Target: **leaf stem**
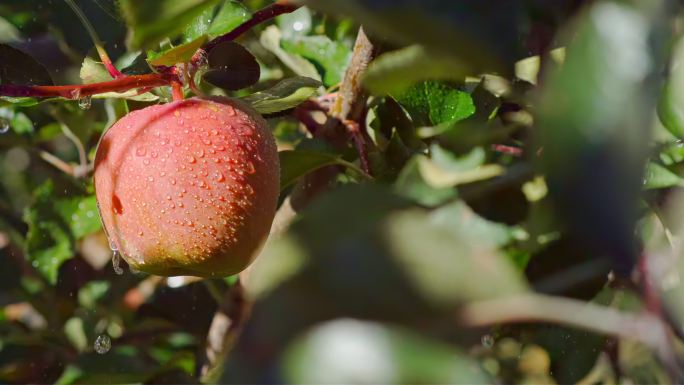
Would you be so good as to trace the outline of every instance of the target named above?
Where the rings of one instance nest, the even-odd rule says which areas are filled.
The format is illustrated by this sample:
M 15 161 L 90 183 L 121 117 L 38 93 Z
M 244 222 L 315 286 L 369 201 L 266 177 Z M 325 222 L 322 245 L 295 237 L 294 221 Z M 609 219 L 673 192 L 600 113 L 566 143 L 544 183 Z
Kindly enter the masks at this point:
M 74 12 L 80 20 L 83 25 L 86 29 L 97 50 L 99 57 L 111 76 L 115 79 L 126 76 L 116 68 L 105 50 L 104 45 L 96 31 L 81 9 L 75 3 L 73 0 L 64 0 Z

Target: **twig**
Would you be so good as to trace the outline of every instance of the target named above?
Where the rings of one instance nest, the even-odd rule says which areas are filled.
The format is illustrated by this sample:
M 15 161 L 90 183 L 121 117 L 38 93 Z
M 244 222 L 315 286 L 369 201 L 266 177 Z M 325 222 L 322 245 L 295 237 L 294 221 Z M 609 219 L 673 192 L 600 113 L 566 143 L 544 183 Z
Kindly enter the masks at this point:
M 638 314 L 632 314 L 586 302 L 565 298 L 536 294 L 529 294 L 518 296 L 472 303 L 464 306 L 458 314 L 458 319 L 467 326 L 474 327 L 482 327 L 505 323 L 541 322 L 558 324 L 587 330 L 615 337 L 638 341 L 653 349 L 668 367 L 672 367 L 673 355 L 670 342 L 672 336 L 668 328 L 660 319 L 649 312 Z
M 79 155 L 79 167 L 73 169 L 73 175 L 76 177 L 82 177 L 86 175 L 88 171 L 88 163 L 86 151 L 84 146 L 81 141 L 65 123 L 60 122 L 60 126 L 63 133 L 75 146 Z
M 220 374 L 222 368 L 222 364 L 235 342 L 249 316 L 251 309 L 251 302 L 246 298 L 244 288 L 241 281 L 245 274 L 240 274 L 240 278 L 232 287 L 227 290 L 219 307 L 212 320 L 207 337 L 205 353 L 205 363 L 201 366 L 200 373 L 202 383 L 213 383 Z
M 157 74 L 135 75 L 120 77 L 111 81 L 79 85 L 45 86 L 34 86 L 18 85 L 0 84 L 0 95 L 15 97 L 61 97 L 69 99 L 75 99 L 96 94 L 110 92 L 125 92 L 131 89 L 151 87 L 168 86 L 174 80 L 176 80 L 176 76 L 168 73 Z
M 361 121 L 365 114 L 365 108 L 367 96 L 361 86 L 361 77 L 377 52 L 377 50 L 370 41 L 362 28 L 360 28 L 356 39 L 350 64 L 346 71 L 335 100 L 330 109 L 330 118 L 326 124 L 323 135 L 335 137 L 338 127 L 344 127 L 347 134 L 351 137 L 358 152 L 362 167 L 366 173 L 370 173 L 367 150 L 368 144 L 361 133 L 365 128 L 365 121 Z
M 39 155 L 42 159 L 51 165 L 63 172 L 69 175 L 74 175 L 74 166 L 66 162 L 54 155 L 44 150 L 40 150 Z
M 292 4 L 287 1 L 278 1 L 254 13 L 251 18 L 228 33 L 218 37 L 206 43 L 203 47 L 204 51 L 209 51 L 222 42 L 235 40 L 235 39 L 255 26 L 263 22 L 271 19 L 279 15 L 293 12 L 301 6 Z

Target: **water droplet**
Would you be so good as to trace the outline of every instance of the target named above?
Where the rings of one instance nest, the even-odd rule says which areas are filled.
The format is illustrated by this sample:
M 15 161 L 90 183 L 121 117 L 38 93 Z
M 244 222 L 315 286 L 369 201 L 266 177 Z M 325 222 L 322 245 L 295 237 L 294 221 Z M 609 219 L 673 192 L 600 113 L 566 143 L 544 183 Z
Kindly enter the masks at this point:
M 225 178 L 223 174 L 220 172 L 218 171 L 214 173 L 214 178 L 216 181 L 221 182 L 225 180 Z
M 94 348 L 96 352 L 100 354 L 104 354 L 108 352 L 111 348 L 111 340 L 109 336 L 105 334 L 102 334 L 97 337 L 94 343 Z
M 231 106 L 227 106 L 226 108 L 226 112 L 228 116 L 235 116 L 236 114 L 235 109 Z
M 144 159 L 143 162 L 144 165 L 149 165 L 150 163 L 151 162 L 147 159 Z
M 170 181 L 171 184 L 174 185 L 176 184 L 176 180 L 175 178 L 171 178 Z
M 119 251 L 117 249 L 113 249 L 112 262 L 112 264 L 114 271 L 117 275 L 121 275 L 123 274 L 123 270 L 120 266 L 121 259 L 121 255 Z
M 482 345 L 487 348 L 492 348 L 494 345 L 495 341 L 493 336 L 489 334 L 486 334 L 482 336 L 481 341 Z
M 201 158 L 205 156 L 204 150 L 200 149 L 196 152 L 197 157 Z
M 79 99 L 78 104 L 80 109 L 86 110 L 90 108 L 92 104 L 92 97 L 90 96 L 86 96 L 84 97 Z
M 152 158 L 156 158 L 158 157 L 158 153 L 156 151 L 152 151 L 150 155 L 151 155 Z
M 195 163 L 196 162 L 196 158 L 193 156 L 189 156 L 188 160 L 190 164 L 191 163 Z
M 139 231 L 138 234 L 139 236 L 143 236 L 144 232 L 143 234 L 143 231 Z
M 4 134 L 8 132 L 10 128 L 10 124 L 9 120 L 3 117 L 0 117 L 0 134 Z
M 253 174 L 256 172 L 254 164 L 251 162 L 247 162 L 245 166 L 246 167 L 245 170 L 248 174 Z

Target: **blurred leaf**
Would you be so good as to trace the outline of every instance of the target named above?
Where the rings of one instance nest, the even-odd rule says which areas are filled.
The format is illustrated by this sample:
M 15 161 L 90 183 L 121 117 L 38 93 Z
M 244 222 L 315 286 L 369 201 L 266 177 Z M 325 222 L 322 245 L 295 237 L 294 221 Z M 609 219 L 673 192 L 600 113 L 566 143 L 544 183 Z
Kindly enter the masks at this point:
M 188 63 L 195 53 L 208 39 L 208 35 L 201 35 L 194 40 L 181 44 L 163 52 L 148 54 L 147 60 L 150 65 L 155 66 L 172 66 L 179 63 Z
M 396 257 L 407 275 L 431 301 L 451 306 L 467 301 L 482 300 L 526 291 L 526 285 L 513 266 L 496 251 L 494 239 L 490 237 L 485 238 L 478 235 L 478 242 L 473 239 L 476 232 L 469 231 L 466 226 L 456 228 L 450 223 L 435 220 L 433 214 L 416 211 L 393 214 L 387 221 L 386 237 L 391 244 Z M 490 280 L 488 285 L 478 284 L 483 276 Z M 461 220 L 468 218 L 462 215 Z
M 503 73 L 511 73 L 514 60 L 525 51 L 523 45 L 524 40 L 523 26 L 528 18 L 527 12 L 530 7 L 527 2 L 498 2 L 494 4 L 487 2 L 456 2 L 437 0 L 410 0 L 392 1 L 370 0 L 306 0 L 305 4 L 332 14 L 345 14 L 368 28 L 370 32 L 386 38 L 398 44 L 407 44 L 422 43 L 429 51 L 464 60 L 468 73 L 478 73 L 488 71 Z
M 548 74 L 540 100 L 538 119 L 540 140 L 543 150 L 541 158 L 551 197 L 569 231 L 573 232 L 591 255 L 607 255 L 613 258 L 614 267 L 618 275 L 629 275 L 639 254 L 634 237 L 634 230 L 646 156 L 644 142 L 648 140 L 652 111 L 655 106 L 656 72 L 662 59 L 649 44 L 654 28 L 660 28 L 660 22 L 650 20 L 648 16 L 654 13 L 618 2 L 598 2 L 590 7 L 579 22 L 568 47 L 564 65 Z M 606 28 L 606 20 L 610 20 L 611 28 Z
M 275 26 L 269 26 L 261 33 L 260 42 L 264 48 L 270 51 L 279 58 L 278 59 L 297 75 L 310 78 L 317 80 L 322 80 L 316 68 L 312 63 L 298 55 L 291 54 L 282 49 L 281 44 L 281 31 Z
M 432 186 L 426 182 L 420 171 L 420 160 L 422 155 L 418 155 L 410 159 L 400 173 L 395 182 L 394 189 L 400 195 L 410 198 L 423 205 L 430 206 L 435 206 L 455 197 L 457 193 L 456 189 L 447 187 L 438 188 Z
M 396 96 L 397 101 L 406 109 L 416 125 L 423 126 L 432 126 L 447 123 L 453 123 L 471 116 L 476 111 L 471 96 L 467 92 L 461 91 L 448 83 L 435 81 L 425 81 L 410 88 L 404 93 Z
M 410 331 L 375 323 L 346 319 L 339 319 L 317 326 L 299 338 L 288 348 L 284 359 L 286 383 L 298 384 L 327 383 L 333 378 L 341 383 L 442 383 L 487 384 L 491 381 L 478 364 L 454 347 L 432 341 Z
M 364 173 L 354 165 L 344 160 L 339 156 L 333 155 L 326 153 L 301 150 L 287 150 L 279 152 L 281 171 L 280 175 L 281 181 L 280 188 L 282 190 L 288 187 L 301 177 L 324 166 L 333 165 L 340 165 L 355 170 L 359 173 Z
M 436 80 L 440 79 L 462 81 L 468 73 L 459 62 L 450 58 L 441 58 L 437 56 L 428 54 L 423 47 L 414 45 L 399 50 L 385 53 L 372 61 L 362 79 L 364 86 L 372 93 L 376 95 L 390 94 L 395 95 L 403 93 L 410 87 L 419 82 L 432 79 Z
M 69 341 L 72 345 L 78 352 L 82 352 L 86 350 L 87 344 L 87 337 L 84 331 L 84 324 L 82 319 L 77 317 L 71 317 L 64 325 L 64 332 Z
M 2 59 L 0 62 L 0 84 L 13 85 L 52 85 L 53 81 L 45 68 L 29 55 L 6 44 L 0 44 L 0 56 Z
M 665 128 L 677 138 L 684 138 L 684 39 L 680 37 L 674 44 L 670 66 L 670 72 L 662 89 L 658 104 L 657 112 L 661 122 Z
M 305 58 L 313 62 L 322 74 L 323 83 L 327 86 L 331 86 L 339 83 L 341 80 L 351 55 L 351 51 L 343 44 L 333 41 L 326 36 L 304 36 L 297 37 L 292 40 L 282 40 L 282 48 L 289 52 L 300 55 Z
M 260 75 L 260 67 L 255 58 L 248 50 L 238 43 L 228 41 L 215 46 L 208 54 L 208 64 L 209 70 L 203 74 L 203 79 L 214 86 L 227 90 L 237 90 L 248 87 L 258 82 Z
M 277 17 L 277 24 L 281 31 L 284 39 L 287 40 L 307 35 L 312 29 L 312 15 L 310 10 L 306 7 L 301 7 L 293 12 L 281 15 Z
M 120 9 L 130 29 L 127 44 L 131 49 L 146 48 L 152 48 L 154 44 L 166 38 L 172 39 L 181 34 L 185 26 L 207 9 L 216 5 L 219 0 L 188 0 L 184 1 L 168 0 L 147 0 L 143 2 L 132 0 L 120 0 Z
M 19 30 L 15 26 L 9 22 L 4 18 L 0 17 L 0 43 L 12 43 L 21 40 L 21 34 Z
M 485 219 L 478 215 L 462 201 L 455 201 L 455 202 L 442 206 L 431 213 L 431 220 L 446 229 L 450 229 L 460 234 L 466 234 L 469 240 L 474 243 L 481 244 L 491 243 L 497 246 L 503 246 L 509 242 L 512 238 L 512 231 L 508 226 Z
M 644 189 L 656 189 L 667 188 L 675 186 L 684 186 L 684 179 L 664 166 L 650 161 L 647 165 L 646 173 L 644 181 Z
M 305 77 L 286 78 L 268 90 L 262 91 L 243 98 L 247 102 L 251 104 L 259 113 L 264 114 L 274 113 L 295 107 L 312 96 L 321 85 L 317 80 Z
M 29 229 L 26 239 L 26 246 L 28 257 L 33 266 L 52 283 L 56 281 L 58 269 L 63 262 L 72 257 L 76 240 L 101 228 L 95 196 L 55 199 L 53 184 L 49 180 L 36 190 L 34 194 L 34 203 L 25 211 L 25 221 L 29 224 Z

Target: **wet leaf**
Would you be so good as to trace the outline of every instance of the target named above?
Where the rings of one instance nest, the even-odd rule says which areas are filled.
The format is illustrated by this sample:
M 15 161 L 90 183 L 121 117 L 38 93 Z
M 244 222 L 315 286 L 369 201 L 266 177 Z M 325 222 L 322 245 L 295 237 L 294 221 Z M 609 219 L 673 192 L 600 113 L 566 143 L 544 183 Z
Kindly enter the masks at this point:
M 155 66 L 171 66 L 180 63 L 188 63 L 195 53 L 208 39 L 208 35 L 202 35 L 194 40 L 174 47 L 168 50 L 150 55 L 148 54 L 147 60 L 150 65 Z
M 209 70 L 203 74 L 203 80 L 217 87 L 227 90 L 237 90 L 248 87 L 258 82 L 260 75 L 260 67 L 255 58 L 248 50 L 238 43 L 232 42 L 223 42 L 212 49 L 208 55 Z
M 130 28 L 127 43 L 131 49 L 148 48 L 153 48 L 154 44 L 166 38 L 174 38 L 181 34 L 185 28 L 186 24 L 194 19 L 207 9 L 216 5 L 219 0 L 190 0 L 186 1 L 166 0 L 150 0 L 142 2 L 131 0 L 123 0 L 119 2 L 121 11 L 127 24 Z
M 289 109 L 295 107 L 314 95 L 316 91 L 322 84 L 316 80 L 305 77 L 296 77 L 292 78 L 288 78 L 280 82 L 268 90 L 262 91 L 243 98 L 247 102 L 251 104 L 257 111 L 263 114 L 273 113 Z
M 23 85 L 52 85 L 53 83 L 50 75 L 44 67 L 29 55 L 17 49 L 5 44 L 0 44 L 0 56 L 2 59 L 0 62 L 0 84 Z

